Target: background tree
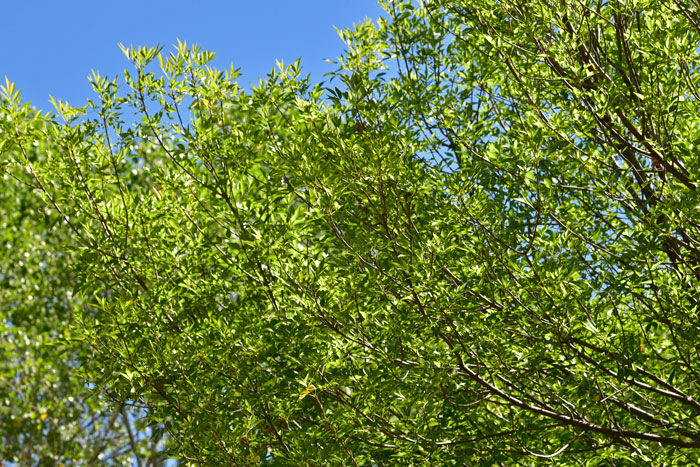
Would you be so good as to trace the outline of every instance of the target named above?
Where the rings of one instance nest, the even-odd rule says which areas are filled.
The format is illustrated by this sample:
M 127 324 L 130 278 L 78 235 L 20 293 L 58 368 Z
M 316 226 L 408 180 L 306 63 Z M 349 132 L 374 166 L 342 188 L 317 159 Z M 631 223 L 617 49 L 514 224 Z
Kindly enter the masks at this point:
M 123 49 L 137 70 L 126 74 L 126 91 L 119 94 L 117 82 L 92 76 L 100 99 L 83 110 L 57 105 L 66 121 L 22 117 L 18 99 L 10 101 L 4 143 L 15 148 L 15 164 L 29 167 L 48 205 L 59 211 L 75 236 L 82 295 L 93 307 L 83 309 L 77 331 L 92 348 L 95 365 L 85 365 L 91 382 L 116 399 L 138 404 L 176 441 L 178 455 L 192 462 L 333 464 L 555 462 L 559 465 L 603 462 L 684 464 L 698 462 L 697 341 L 697 161 L 692 152 L 698 135 L 696 90 L 698 31 L 694 6 L 649 1 L 551 4 L 386 1 L 387 18 L 341 32 L 348 46 L 335 75 L 342 88 L 311 86 L 296 64 L 280 68 L 249 93 L 238 88 L 234 69 L 222 72 L 206 67 L 213 54 L 181 44 L 166 58 L 159 48 Z M 36 163 L 22 155 L 33 140 L 49 141 L 63 149 Z M 131 127 L 122 121 L 133 110 L 141 120 Z
M 76 338 L 70 327 L 73 322 L 73 310 L 85 305 L 73 291 L 78 279 L 71 271 L 74 259 L 73 252 L 65 248 L 74 242 L 60 215 L 37 197 L 38 187 L 29 167 L 9 167 L 9 159 L 4 159 L 3 189 L 0 193 L 0 252 L 0 402 L 0 460 L 15 465 L 134 465 L 134 459 L 148 461 L 148 465 L 160 465 L 162 445 L 139 425 L 139 411 L 121 402 L 110 407 L 106 394 L 89 389 L 82 374 L 91 364 L 89 346 Z M 46 140 L 36 140 L 23 147 L 27 160 L 34 163 L 61 149 Z M 40 124 L 41 117 L 27 106 L 22 109 L 26 118 Z M 0 118 L 6 121 L 10 114 L 1 111 Z M 81 357 L 84 361 L 80 369 L 77 362 Z

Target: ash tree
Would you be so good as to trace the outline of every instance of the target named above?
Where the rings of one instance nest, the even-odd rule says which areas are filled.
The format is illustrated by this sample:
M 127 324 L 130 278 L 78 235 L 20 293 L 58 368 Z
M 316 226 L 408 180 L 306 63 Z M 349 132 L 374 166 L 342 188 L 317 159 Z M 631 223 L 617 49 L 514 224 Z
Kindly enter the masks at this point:
M 340 32 L 347 46 L 330 83 L 316 84 L 301 74 L 299 63 L 279 67 L 249 92 L 238 86 L 236 70 L 219 71 L 207 66 L 214 54 L 181 43 L 168 55 L 159 47 L 122 48 L 134 66 L 121 80 L 92 76 L 98 98 L 80 110 L 58 101 L 56 115 L 31 115 L 7 87 L 2 141 L 11 165 L 27 168 L 37 195 L 71 234 L 64 247 L 74 254 L 81 301 L 73 331 L 92 351 L 83 361 L 88 381 L 113 399 L 139 405 L 174 444 L 171 454 L 193 464 L 436 464 L 689 464 L 698 462 L 698 288 L 700 277 L 698 110 L 700 16 L 694 3 L 641 0 L 573 3 L 439 0 L 420 2 L 386 0 L 384 17 Z M 54 149 L 38 160 L 26 156 L 33 141 L 48 141 Z

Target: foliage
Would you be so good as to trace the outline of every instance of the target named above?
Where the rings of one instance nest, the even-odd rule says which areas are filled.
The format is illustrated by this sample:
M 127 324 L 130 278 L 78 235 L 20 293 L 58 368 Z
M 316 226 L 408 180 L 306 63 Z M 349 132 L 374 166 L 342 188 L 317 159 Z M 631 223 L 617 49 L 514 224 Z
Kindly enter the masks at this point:
M 0 199 L 0 360 L 0 460 L 19 465 L 93 465 L 105 463 L 112 465 L 133 465 L 134 453 L 157 463 L 159 446 L 134 423 L 139 412 L 120 403 L 111 408 L 103 393 L 90 391 L 77 367 L 77 358 L 84 358 L 83 371 L 91 367 L 89 346 L 78 340 L 71 328 L 73 308 L 82 306 L 81 300 L 72 293 L 78 278 L 69 271 L 75 257 L 64 245 L 72 243 L 71 235 L 62 226 L 61 217 L 40 201 L 29 166 L 9 168 L 9 160 L 5 160 L 6 167 Z M 57 148 L 44 140 L 36 140 L 24 147 L 28 160 L 37 163 Z M 25 109 L 30 120 L 40 124 L 42 116 Z M 0 113 L 0 117 L 5 121 L 9 114 Z
M 236 84 L 237 73 L 207 67 L 214 54 L 181 44 L 166 57 L 159 48 L 123 48 L 136 70 L 125 74 L 125 87 L 96 74 L 91 79 L 100 99 L 79 110 L 57 102 L 58 116 L 28 115 L 8 87 L 3 143 L 14 152 L 13 164 L 29 169 L 47 207 L 57 211 L 71 232 L 84 306 L 75 332 L 92 347 L 94 365 L 83 360 L 90 382 L 118 399 L 144 406 L 150 423 L 160 423 L 177 445 L 176 454 L 195 464 L 434 464 L 554 462 L 558 465 L 647 463 L 684 465 L 698 462 L 698 260 L 698 97 L 698 16 L 691 5 L 640 0 L 567 4 L 437 1 L 386 1 L 387 17 L 340 32 L 348 47 L 334 76 L 340 88 L 311 84 L 296 64 L 280 67 L 249 93 Z M 57 148 L 38 161 L 25 155 L 35 139 Z M 132 112 L 139 116 L 136 125 L 123 122 Z

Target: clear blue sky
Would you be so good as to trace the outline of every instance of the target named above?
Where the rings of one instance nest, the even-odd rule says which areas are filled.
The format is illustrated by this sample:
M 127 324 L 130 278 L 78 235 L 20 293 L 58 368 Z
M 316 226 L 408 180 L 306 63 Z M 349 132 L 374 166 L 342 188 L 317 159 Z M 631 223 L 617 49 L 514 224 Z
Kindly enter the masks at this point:
M 225 69 L 232 63 L 244 74 L 240 83 L 255 82 L 275 65 L 276 58 L 289 62 L 301 57 L 303 70 L 312 74 L 313 81 L 325 80 L 322 75 L 333 68 L 324 59 L 334 59 L 343 51 L 343 45 L 334 28 L 348 26 L 367 17 L 376 18 L 383 12 L 374 0 L 171 0 L 167 1 L 129 0 L 114 1 L 110 0 L 7 0 L 2 2 L 2 26 L 0 32 L 0 82 L 6 76 L 22 90 L 22 96 L 39 109 L 52 110 L 48 95 L 67 100 L 74 106 L 84 105 L 86 99 L 93 96 L 87 77 L 92 69 L 113 77 L 129 66 L 117 44 L 132 45 L 164 45 L 168 51 L 179 38 L 217 53 L 214 66 Z

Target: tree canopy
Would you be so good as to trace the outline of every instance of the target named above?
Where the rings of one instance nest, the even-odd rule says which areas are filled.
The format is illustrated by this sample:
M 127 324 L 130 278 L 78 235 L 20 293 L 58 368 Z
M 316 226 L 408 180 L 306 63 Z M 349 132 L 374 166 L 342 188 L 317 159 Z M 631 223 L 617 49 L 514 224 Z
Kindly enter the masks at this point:
M 139 426 L 137 410 L 122 401 L 111 406 L 103 391 L 92 391 L 82 373 L 93 363 L 87 360 L 78 368 L 78 358 L 91 354 L 89 346 L 70 330 L 74 319 L 72 311 L 83 303 L 73 289 L 80 278 L 71 271 L 75 253 L 65 246 L 73 243 L 69 231 L 61 227 L 61 221 L 31 189 L 32 175 L 23 167 L 7 164 L 3 179 L 3 189 L 0 196 L 0 461 L 21 465 L 53 466 L 58 465 L 133 465 L 133 455 L 156 462 L 165 459 L 158 456 L 160 440 L 147 434 Z M 36 162 L 54 147 L 52 142 L 34 142 L 26 148 L 28 158 Z M 8 114 L 0 111 L 0 119 L 5 120 Z
M 686 465 L 700 462 L 698 293 L 700 282 L 699 145 L 700 19 L 695 3 L 642 0 L 552 2 L 384 0 L 386 16 L 339 32 L 347 47 L 328 83 L 317 83 L 302 74 L 299 62 L 280 66 L 249 91 L 237 84 L 238 71 L 209 68 L 213 53 L 182 43 L 168 54 L 160 47 L 122 47 L 134 66 L 119 79 L 91 76 L 97 98 L 81 109 L 58 101 L 55 114 L 34 113 L 9 83 L 5 85 L 0 139 L 6 174 L 27 184 L 11 188 L 41 207 L 34 213 L 58 225 L 44 235 L 70 256 L 74 318 L 66 348 L 89 347 L 75 356 L 83 378 L 113 404 L 139 407 L 155 435 L 172 440 L 166 453 L 193 464 L 249 465 L 524 464 L 588 465 L 649 463 Z M 38 283 L 49 303 L 57 291 Z

